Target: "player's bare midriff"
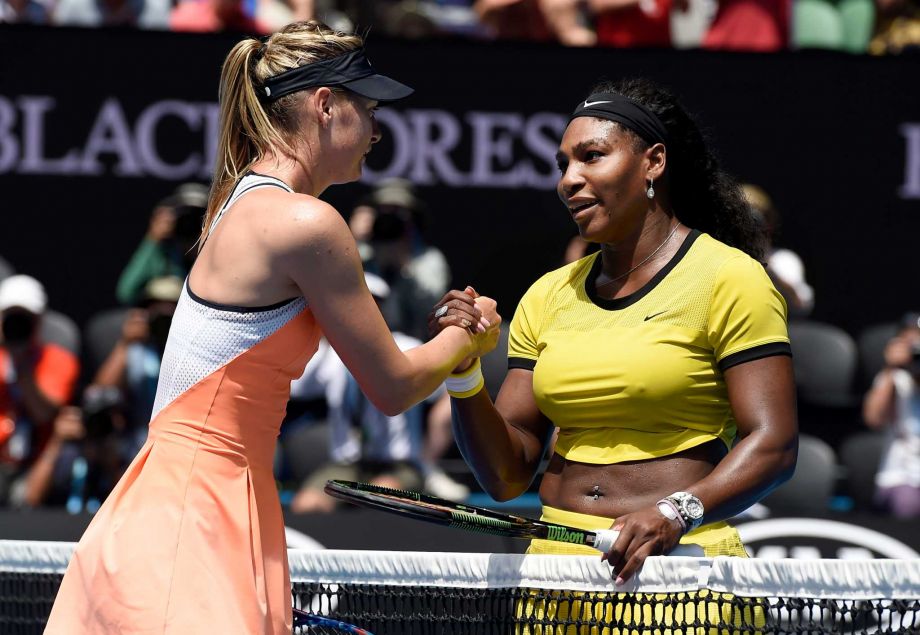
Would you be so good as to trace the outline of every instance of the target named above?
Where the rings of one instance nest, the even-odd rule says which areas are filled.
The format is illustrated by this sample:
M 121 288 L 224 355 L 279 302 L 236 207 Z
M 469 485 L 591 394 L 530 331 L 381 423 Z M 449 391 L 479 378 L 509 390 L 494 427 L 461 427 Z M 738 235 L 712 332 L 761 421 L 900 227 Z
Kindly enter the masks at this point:
M 724 444 L 717 439 L 678 453 L 653 459 L 605 465 L 581 463 L 568 460 L 557 454 L 553 454 L 542 480 L 540 491 L 542 504 L 564 510 L 613 518 L 651 506 L 665 496 L 685 489 L 709 474 L 725 453 Z

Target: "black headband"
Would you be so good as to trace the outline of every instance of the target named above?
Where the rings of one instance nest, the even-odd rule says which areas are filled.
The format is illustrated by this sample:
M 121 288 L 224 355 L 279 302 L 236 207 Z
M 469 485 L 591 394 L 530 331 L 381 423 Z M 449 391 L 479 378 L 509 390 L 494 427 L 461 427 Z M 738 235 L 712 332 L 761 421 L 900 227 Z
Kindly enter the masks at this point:
M 661 143 L 666 144 L 667 136 L 667 130 L 659 118 L 650 110 L 638 102 L 616 93 L 594 93 L 577 106 L 570 118 L 570 122 L 577 117 L 590 116 L 618 122 L 626 126 L 637 134 L 650 144 Z
M 335 57 L 311 63 L 285 71 L 266 80 L 260 88 L 261 98 L 271 102 L 291 93 L 317 86 L 341 86 L 366 97 L 382 102 L 400 99 L 412 93 L 413 89 L 376 72 L 366 57 L 365 50 L 361 48 Z

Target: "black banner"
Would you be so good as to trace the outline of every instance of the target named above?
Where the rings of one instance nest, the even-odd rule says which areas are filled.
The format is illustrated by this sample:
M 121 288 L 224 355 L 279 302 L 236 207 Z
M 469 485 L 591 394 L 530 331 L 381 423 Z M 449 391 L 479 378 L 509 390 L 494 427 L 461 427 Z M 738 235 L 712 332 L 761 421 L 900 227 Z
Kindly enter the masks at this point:
M 816 295 L 815 318 L 839 324 L 854 333 L 867 324 L 891 319 L 910 306 L 920 306 L 920 280 L 913 273 L 920 217 L 920 56 L 873 58 L 830 53 L 720 54 L 693 51 L 587 50 L 541 45 L 455 41 L 400 42 L 372 36 L 368 49 L 375 66 L 418 89 L 413 98 L 378 113 L 385 138 L 371 154 L 363 183 L 333 188 L 323 197 L 345 212 L 379 177 L 404 176 L 418 183 L 431 212 L 432 240 L 448 255 L 457 285 L 474 284 L 480 292 L 495 296 L 509 319 L 519 295 L 542 273 L 556 266 L 575 227 L 554 194 L 556 172 L 553 155 L 567 115 L 598 77 L 648 76 L 673 88 L 709 132 L 727 168 L 742 179 L 758 183 L 772 195 L 784 219 L 779 243 L 801 254 Z M 117 30 L 71 30 L 0 26 L 0 257 L 47 284 L 52 305 L 80 321 L 113 303 L 116 278 L 144 233 L 152 206 L 179 182 L 208 179 L 216 144 L 216 96 L 220 65 L 237 36 L 210 36 Z

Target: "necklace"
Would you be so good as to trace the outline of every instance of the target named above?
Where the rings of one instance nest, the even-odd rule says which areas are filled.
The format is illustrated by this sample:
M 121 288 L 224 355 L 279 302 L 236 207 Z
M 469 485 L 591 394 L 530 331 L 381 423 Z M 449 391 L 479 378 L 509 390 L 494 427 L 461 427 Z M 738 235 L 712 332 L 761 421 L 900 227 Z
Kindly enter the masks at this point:
M 661 250 L 670 240 L 682 223 L 678 222 L 661 244 L 652 251 L 649 255 L 636 265 L 624 273 L 617 276 L 603 283 L 595 286 L 598 290 L 617 281 L 627 276 L 641 267 L 645 264 Z

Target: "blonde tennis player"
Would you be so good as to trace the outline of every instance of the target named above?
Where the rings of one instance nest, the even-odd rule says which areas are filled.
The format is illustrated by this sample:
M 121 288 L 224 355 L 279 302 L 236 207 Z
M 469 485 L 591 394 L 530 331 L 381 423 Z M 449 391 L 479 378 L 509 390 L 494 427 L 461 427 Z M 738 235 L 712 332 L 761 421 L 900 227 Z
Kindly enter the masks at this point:
M 336 33 L 317 21 L 290 25 L 263 42 L 248 38 L 235 46 L 224 63 L 220 96 L 220 147 L 199 256 L 186 282 L 167 342 L 148 441 L 82 537 L 61 586 L 45 633 L 55 634 L 290 634 L 292 610 L 283 521 L 272 472 L 272 458 L 292 379 L 300 375 L 323 333 L 374 404 L 388 414 L 399 412 L 429 395 L 464 357 L 481 355 L 495 346 L 499 321 L 493 301 L 482 301 L 429 343 L 403 353 L 396 346 L 366 285 L 355 243 L 339 212 L 316 198 L 330 185 L 358 180 L 366 154 L 381 137 L 373 113 L 378 103 L 406 97 L 412 89 L 375 72 L 367 60 L 360 37 Z

